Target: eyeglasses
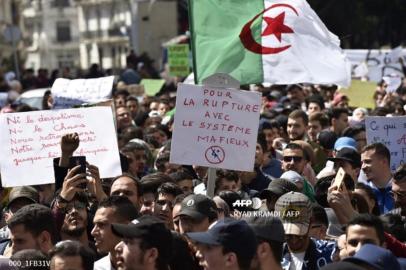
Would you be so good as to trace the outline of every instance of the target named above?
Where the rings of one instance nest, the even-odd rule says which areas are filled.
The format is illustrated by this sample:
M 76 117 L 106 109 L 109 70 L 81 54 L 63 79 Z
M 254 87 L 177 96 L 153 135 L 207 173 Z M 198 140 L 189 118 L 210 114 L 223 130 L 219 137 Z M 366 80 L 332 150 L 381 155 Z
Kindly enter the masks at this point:
M 283 158 L 284 162 L 291 162 L 293 160 L 295 163 L 298 162 L 302 161 L 303 157 L 297 156 L 284 156 Z
M 65 213 L 67 213 L 71 212 L 74 207 L 77 210 L 82 210 L 86 208 L 86 203 L 77 201 L 71 204 L 68 204 L 65 208 Z

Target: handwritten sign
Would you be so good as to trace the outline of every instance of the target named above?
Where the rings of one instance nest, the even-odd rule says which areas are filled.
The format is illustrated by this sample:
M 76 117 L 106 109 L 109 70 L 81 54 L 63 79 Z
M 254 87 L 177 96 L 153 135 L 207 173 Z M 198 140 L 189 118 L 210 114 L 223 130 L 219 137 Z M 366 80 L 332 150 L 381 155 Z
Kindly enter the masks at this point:
M 391 170 L 395 171 L 398 166 L 406 162 L 406 116 L 398 117 L 377 117 L 367 117 L 365 122 L 366 126 L 367 144 L 379 142 L 384 144 L 390 151 L 391 155 Z
M 26 112 L 22 113 L 0 114 L 0 148 L 2 153 L 0 157 L 2 184 L 6 187 L 50 183 L 54 183 L 53 158 L 60 157 L 60 141 L 63 134 L 76 132 L 79 134 L 80 144 L 74 155 L 79 156 L 85 156 L 88 162 L 99 167 L 101 177 L 113 177 L 121 174 L 121 170 L 116 135 L 111 107 L 91 107 L 89 108 Z
M 350 88 L 341 90 L 339 91 L 349 97 L 349 106 L 354 107 L 375 108 L 375 102 L 373 98 L 373 96 L 375 92 L 376 87 L 376 83 L 372 82 L 366 82 L 358 80 L 352 80 Z
M 204 86 L 198 86 L 183 84 L 178 84 L 178 91 L 170 160 L 171 163 L 179 164 L 196 165 L 244 171 L 253 171 L 260 110 L 261 98 L 259 93 L 232 89 L 222 89 Z
M 169 74 L 172 76 L 177 76 L 184 77 L 188 76 L 190 72 L 189 63 L 189 45 L 187 44 L 176 44 L 178 45 L 173 45 L 169 47 L 168 48 L 168 54 Z
M 145 87 L 145 91 L 148 96 L 155 96 L 161 89 L 165 83 L 165 80 L 161 79 L 142 79 L 140 83 L 142 85 Z
M 51 90 L 54 100 L 54 108 L 57 109 L 70 108 L 74 106 L 79 105 L 83 103 L 93 103 L 105 100 L 111 98 L 114 76 L 108 76 L 110 77 L 105 77 L 93 79 L 79 79 L 71 80 L 60 78 L 55 81 L 53 85 Z

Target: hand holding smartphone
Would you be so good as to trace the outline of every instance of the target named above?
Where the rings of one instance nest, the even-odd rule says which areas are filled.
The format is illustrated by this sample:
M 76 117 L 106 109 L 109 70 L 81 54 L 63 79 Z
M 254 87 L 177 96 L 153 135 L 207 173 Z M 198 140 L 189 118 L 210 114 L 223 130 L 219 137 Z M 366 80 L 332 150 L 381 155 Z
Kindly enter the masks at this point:
M 86 174 L 86 157 L 84 156 L 71 156 L 69 160 L 69 168 L 71 169 L 79 165 L 80 165 L 80 168 L 78 174 Z M 81 184 L 77 186 L 82 189 L 85 189 L 87 185 L 86 183 L 81 183 Z

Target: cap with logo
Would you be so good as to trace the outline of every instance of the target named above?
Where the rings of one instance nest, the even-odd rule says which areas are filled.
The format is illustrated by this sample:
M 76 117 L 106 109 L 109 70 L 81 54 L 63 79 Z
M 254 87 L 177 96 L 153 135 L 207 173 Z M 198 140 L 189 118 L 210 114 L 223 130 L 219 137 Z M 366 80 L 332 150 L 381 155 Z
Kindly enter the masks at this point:
M 371 244 L 364 244 L 354 255 L 354 256 L 344 259 L 344 261 L 351 262 L 356 264 L 360 263 L 364 265 L 366 264 L 374 269 L 381 270 L 387 269 L 396 270 L 400 270 L 401 268 L 396 256 L 392 252 L 387 249 Z
M 199 243 L 210 245 L 219 246 L 223 246 L 227 250 L 236 253 L 237 257 L 242 258 L 252 259 L 256 253 L 257 243 L 256 237 L 254 232 L 247 223 L 243 220 L 236 220 L 228 218 L 217 222 L 206 232 L 201 232 L 187 233 L 187 236 L 193 241 Z
M 310 221 L 312 214 L 312 206 L 311 202 L 307 196 L 301 193 L 295 192 L 290 192 L 281 196 L 276 202 L 275 206 L 275 210 L 279 215 L 282 221 L 286 235 L 304 235 L 308 232 Z
M 159 254 L 160 258 L 169 259 L 171 255 L 172 241 L 172 235 L 170 231 L 161 220 L 156 217 L 148 215 L 144 215 L 129 224 L 111 224 L 113 233 L 120 237 L 132 239 L 133 238 L 139 238 L 146 239 L 149 245 L 158 249 Z
M 204 195 L 200 194 L 192 194 L 183 199 L 181 204 L 181 208 L 178 216 L 185 215 L 197 220 L 201 220 L 208 216 L 209 219 L 213 219 L 217 217 L 217 207 L 214 201 L 208 197 Z
M 259 238 L 271 241 L 284 242 L 285 240 L 285 234 L 282 222 L 278 217 L 268 216 L 260 217 L 262 216 L 257 216 L 251 215 L 253 216 L 242 217 L 249 225 L 253 230 L 258 239 Z
M 360 168 L 361 166 L 361 157 L 357 150 L 347 147 L 345 147 L 343 148 L 337 152 L 336 157 L 327 159 L 333 161 L 341 161 L 339 160 L 347 161 L 354 165 L 356 168 Z
M 293 191 L 298 191 L 298 189 L 296 185 L 290 181 L 286 179 L 280 178 L 272 180 L 269 184 L 268 188 L 263 190 L 260 194 L 260 198 L 262 199 L 273 196 L 279 197 L 288 192 Z
M 12 188 L 9 194 L 9 198 L 8 205 L 9 206 L 15 201 L 18 199 L 26 199 L 32 201 L 32 203 L 38 203 L 39 201 L 39 196 L 38 192 L 35 188 L 28 186 L 19 186 L 21 187 L 16 187 Z

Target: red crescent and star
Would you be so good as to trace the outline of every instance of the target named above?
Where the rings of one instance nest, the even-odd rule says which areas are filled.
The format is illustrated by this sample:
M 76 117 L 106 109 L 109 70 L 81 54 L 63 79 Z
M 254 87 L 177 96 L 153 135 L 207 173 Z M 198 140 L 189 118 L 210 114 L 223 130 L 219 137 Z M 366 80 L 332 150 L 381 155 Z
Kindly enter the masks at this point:
M 298 12 L 291 5 L 285 4 L 275 4 L 265 9 L 258 14 L 246 24 L 244 26 L 240 34 L 240 39 L 245 48 L 255 53 L 260 54 L 276 54 L 286 50 L 292 46 L 288 45 L 279 47 L 265 47 L 260 44 L 253 38 L 251 26 L 256 19 L 267 11 L 274 8 L 279 7 L 285 7 L 291 9 L 298 17 Z M 262 32 L 261 36 L 267 36 L 274 35 L 280 43 L 282 39 L 282 34 L 293 34 L 294 32 L 292 28 L 284 24 L 285 16 L 285 11 L 273 18 L 271 17 L 263 17 L 263 19 L 267 24 L 266 29 Z

